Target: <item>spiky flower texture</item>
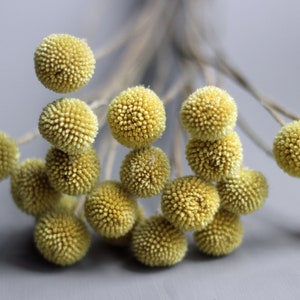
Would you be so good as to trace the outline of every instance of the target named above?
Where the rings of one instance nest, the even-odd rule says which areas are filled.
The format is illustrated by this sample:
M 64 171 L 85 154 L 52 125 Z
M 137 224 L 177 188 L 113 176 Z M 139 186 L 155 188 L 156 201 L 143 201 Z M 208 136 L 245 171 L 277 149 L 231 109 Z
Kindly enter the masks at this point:
M 155 93 L 151 89 L 140 86 L 136 86 L 123 91 L 110 103 L 107 114 L 107 121 L 113 135 L 116 140 L 123 145 L 130 148 L 137 148 L 144 147 L 149 145 L 162 135 L 165 128 L 166 117 L 163 103 Z
M 36 246 L 39 251 L 45 259 L 52 263 L 63 266 L 71 265 L 82 259 L 86 254 L 90 246 L 91 241 L 90 234 L 85 224 L 80 219 L 75 217 L 75 216 L 65 212 L 52 212 L 43 216 L 37 221 L 34 232 L 34 238 Z
M 209 140 L 211 141 L 223 138 L 231 132 L 235 125 L 237 117 L 237 108 L 234 100 L 226 91 L 214 86 L 206 86 L 197 90 L 189 96 L 187 100 L 183 103 L 180 112 L 180 118 L 183 126 L 193 137 L 204 141 Z
M 121 165 L 120 174 L 120 179 L 123 185 L 129 192 L 138 197 L 150 197 L 159 194 L 162 190 L 170 176 L 170 166 L 168 156 L 160 149 L 156 147 L 150 146 L 144 148 L 136 149 L 127 154 Z
M 276 161 L 279 167 L 285 172 L 291 176 L 300 177 L 300 119 L 287 124 L 281 128 L 281 129 L 277 134 L 274 140 L 273 145 L 273 154 Z
M 183 232 L 175 227 L 162 216 L 156 215 L 139 224 L 133 232 L 132 240 L 133 252 L 138 261 L 148 266 L 157 267 L 171 266 L 180 262 L 185 256 L 187 249 L 187 241 Z
M 78 99 L 72 98 L 60 98 L 47 105 L 42 112 L 39 119 L 39 131 L 43 137 L 57 148 L 67 153 L 72 154 L 80 153 L 87 149 L 95 140 L 98 130 L 98 121 L 96 116 L 94 113 L 86 103 Z
M 67 93 L 76 91 L 88 83 L 94 73 L 95 63 L 95 59 L 93 53 L 87 43 L 82 39 L 66 34 L 52 34 L 45 38 L 44 38 L 34 53 L 34 62 L 36 75 L 42 84 L 47 88 L 58 93 Z
M 163 214 L 169 222 L 170 222 L 176 227 L 182 230 L 191 231 L 199 230 L 205 227 L 213 218 L 219 207 L 219 196 L 216 189 L 212 184 L 204 182 L 195 176 L 185 176 L 173 180 L 167 184 L 163 191 L 161 201 L 161 207 Z

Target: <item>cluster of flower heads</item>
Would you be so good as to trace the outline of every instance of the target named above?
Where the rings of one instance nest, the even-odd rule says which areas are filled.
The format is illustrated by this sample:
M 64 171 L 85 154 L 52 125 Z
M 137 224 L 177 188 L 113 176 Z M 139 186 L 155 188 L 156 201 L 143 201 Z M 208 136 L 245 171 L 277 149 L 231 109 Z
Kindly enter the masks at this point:
M 86 223 L 109 244 L 119 246 L 131 246 L 136 259 L 147 266 L 169 266 L 179 263 L 185 256 L 188 246 L 185 231 L 194 232 L 194 241 L 199 250 L 209 255 L 217 256 L 229 254 L 242 243 L 243 230 L 240 215 L 250 214 L 261 208 L 268 194 L 268 185 L 262 173 L 242 166 L 243 155 L 241 142 L 234 129 L 237 117 L 237 107 L 231 96 L 223 90 L 213 86 L 207 86 L 197 90 L 183 102 L 179 115 L 182 125 L 190 135 L 186 147 L 186 159 L 194 174 L 171 179 L 169 158 L 164 151 L 152 145 L 163 134 L 166 124 L 166 112 L 162 101 L 150 88 L 135 86 L 123 91 L 111 101 L 107 113 L 107 122 L 113 136 L 119 143 L 131 149 L 122 162 L 119 175 L 120 180 L 106 180 L 99 183 L 100 161 L 92 145 L 98 133 L 98 118 L 84 101 L 73 98 L 60 98 L 50 103 L 43 109 L 38 122 L 40 134 L 51 144 L 44 160 L 32 158 L 19 162 L 20 153 L 16 141 L 5 133 L 0 132 L 0 180 L 11 176 L 11 194 L 17 207 L 36 218 L 34 237 L 36 247 L 46 260 L 61 266 L 74 264 L 85 256 L 91 244 L 91 236 Z M 66 34 L 52 34 L 44 39 L 38 47 L 34 55 L 35 70 L 38 78 L 45 87 L 60 93 L 73 92 L 84 86 L 92 77 L 95 65 L 93 53 L 85 41 Z M 300 121 L 296 121 L 282 128 L 274 141 L 274 156 L 279 166 L 290 175 L 300 177 Z M 161 213 L 147 218 L 137 198 L 147 198 L 161 194 Z M 77 198 L 83 194 L 85 201 L 82 211 Z

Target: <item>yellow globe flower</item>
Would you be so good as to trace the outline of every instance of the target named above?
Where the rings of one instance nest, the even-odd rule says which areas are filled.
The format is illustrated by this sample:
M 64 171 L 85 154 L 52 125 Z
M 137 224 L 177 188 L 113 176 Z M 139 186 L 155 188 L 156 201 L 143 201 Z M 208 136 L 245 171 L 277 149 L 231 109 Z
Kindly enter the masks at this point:
M 281 130 L 277 134 L 274 140 L 273 145 L 273 154 L 276 161 L 279 167 L 285 172 L 291 176 L 300 177 L 300 120 L 294 121 L 283 126 Z
M 153 216 L 138 225 L 133 232 L 132 241 L 133 252 L 138 261 L 148 266 L 155 267 L 162 267 L 175 265 L 183 259 L 187 250 L 187 241 L 183 232 L 176 228 L 162 216 L 156 215 L 158 216 Z
M 107 114 L 107 121 L 113 135 L 116 140 L 123 145 L 130 148 L 138 148 L 147 146 L 154 142 L 158 138 L 160 137 L 165 129 L 166 117 L 163 103 L 155 93 L 151 89 L 140 86 L 136 86 L 128 89 L 122 92 L 113 100 L 109 106 Z
M 69 154 L 77 154 L 82 152 L 91 146 L 95 139 L 98 131 L 98 122 L 97 117 L 87 104 L 79 99 L 71 98 L 60 98 L 46 106 L 41 113 L 39 120 L 39 131 L 43 137 L 57 148 Z
M 34 53 L 34 62 L 36 75 L 41 83 L 47 88 L 58 93 L 67 93 L 76 91 L 88 83 L 94 73 L 95 63 L 95 59 L 93 53 L 86 42 L 82 39 L 66 34 L 52 34 L 45 38 L 44 38 Z

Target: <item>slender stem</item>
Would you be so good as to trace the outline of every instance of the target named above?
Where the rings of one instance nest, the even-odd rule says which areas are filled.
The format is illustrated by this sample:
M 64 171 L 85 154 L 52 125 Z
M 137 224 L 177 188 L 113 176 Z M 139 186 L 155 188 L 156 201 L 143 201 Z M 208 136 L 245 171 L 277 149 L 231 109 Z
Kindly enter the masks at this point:
M 174 139 L 173 152 L 174 161 L 175 167 L 175 176 L 178 177 L 182 177 L 184 173 L 183 171 L 182 160 L 183 155 L 182 146 L 184 144 L 183 137 L 183 131 L 181 126 L 178 120 L 177 119 L 176 126 L 176 135 Z
M 74 211 L 74 215 L 77 217 L 80 217 L 80 215 L 83 209 L 84 209 L 85 199 L 86 199 L 85 195 L 81 195 L 76 206 Z
M 39 131 L 40 130 L 36 129 L 34 131 L 27 133 L 18 139 L 17 140 L 17 145 L 21 145 L 31 141 L 40 135 Z
M 114 163 L 117 150 L 119 144 L 118 143 L 112 136 L 111 138 L 111 146 L 110 146 L 108 155 L 106 164 L 105 173 L 105 180 L 110 180 L 113 168 Z

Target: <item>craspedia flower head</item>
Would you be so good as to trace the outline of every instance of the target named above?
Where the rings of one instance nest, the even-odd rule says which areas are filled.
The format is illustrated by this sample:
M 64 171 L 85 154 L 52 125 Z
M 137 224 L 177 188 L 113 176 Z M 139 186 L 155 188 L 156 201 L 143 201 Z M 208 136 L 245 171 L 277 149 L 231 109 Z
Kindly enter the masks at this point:
M 91 240 L 89 231 L 83 221 L 71 214 L 64 212 L 51 212 L 39 218 L 36 224 L 34 232 L 34 239 L 37 249 L 45 259 L 52 263 L 63 266 L 71 265 L 82 259 L 86 254 L 90 246 Z
M 176 228 L 162 216 L 157 215 L 151 217 L 138 225 L 133 231 L 132 242 L 133 252 L 138 261 L 148 266 L 155 267 L 162 267 L 175 265 L 183 259 L 187 250 L 187 241 L 185 235 L 180 229 Z
M 138 205 L 137 207 L 136 216 L 136 220 L 134 224 L 132 229 L 126 234 L 117 238 L 105 238 L 105 242 L 109 244 L 110 245 L 118 247 L 126 247 L 130 245 L 131 243 L 132 238 L 132 234 L 136 226 L 145 220 L 145 212 L 141 205 Z
M 300 177 L 300 119 L 287 124 L 281 128 L 281 129 L 277 134 L 274 140 L 273 145 L 273 154 L 276 161 L 279 167 L 285 172 L 291 176 Z
M 107 114 L 107 121 L 114 137 L 118 142 L 127 147 L 132 148 L 138 148 L 150 145 L 153 142 L 160 137 L 165 129 L 166 117 L 165 111 L 163 103 L 155 93 L 151 89 L 140 86 L 136 86 L 128 89 L 122 92 L 113 100 L 109 106 Z
M 240 167 L 243 159 L 242 146 L 239 138 L 237 134 L 234 132 L 222 139 L 214 141 L 204 141 L 193 138 L 188 141 L 186 147 L 186 158 L 190 167 L 197 176 L 207 181 L 218 181 L 222 179 L 235 174 Z
M 86 103 L 78 99 L 72 98 L 60 98 L 49 104 L 43 109 L 39 119 L 39 131 L 43 137 L 57 148 L 69 154 L 76 154 L 85 151 L 95 140 L 98 130 L 98 121 L 96 116 L 94 113 Z
M 160 193 L 168 180 L 170 175 L 170 164 L 167 155 L 160 149 L 153 146 L 143 148 L 135 149 L 128 153 L 122 163 L 120 170 L 120 179 L 123 186 L 132 194 L 138 197 L 150 197 Z
M 234 100 L 227 92 L 214 86 L 207 86 L 197 90 L 189 96 L 187 100 L 183 103 L 180 112 L 180 117 L 183 127 L 195 138 L 203 140 L 215 140 L 223 138 L 231 132 L 235 125 L 237 117 L 237 108 Z
M 132 229 L 136 220 L 137 204 L 136 200 L 125 190 L 119 182 L 115 181 L 104 181 L 99 184 L 87 195 L 85 203 L 85 216 L 90 225 L 96 232 L 104 237 L 111 238 L 117 238 L 125 235 Z
M 242 168 L 233 176 L 225 179 L 217 183 L 217 188 L 220 198 L 222 207 L 229 211 L 240 214 L 249 214 L 254 212 L 261 208 L 264 203 L 266 198 L 268 194 L 268 186 L 267 181 L 264 175 L 260 172 L 255 170 L 251 170 L 246 168 Z
M 11 177 L 11 193 L 15 203 L 21 210 L 36 217 L 50 210 L 52 210 L 58 201 L 61 195 L 50 185 L 46 171 L 45 162 L 42 160 L 33 158 L 31 159 L 27 159 L 16 168 Z
M 44 38 L 34 53 L 34 62 L 36 75 L 41 83 L 47 88 L 58 93 L 67 93 L 76 91 L 88 83 L 94 73 L 95 63 L 95 59 L 93 53 L 87 43 L 82 39 L 66 34 L 52 34 L 45 38 Z
M 212 220 L 219 207 L 220 202 L 218 193 L 214 185 L 203 181 L 195 176 L 185 176 L 183 177 L 177 178 L 167 184 L 163 191 L 161 201 L 161 207 L 163 214 L 167 220 L 180 229 L 186 231 L 194 231 L 202 229 Z
M 202 252 L 209 255 L 216 256 L 221 256 L 226 255 L 232 252 L 239 247 L 242 241 L 243 237 L 243 229 L 241 221 L 239 215 L 222 209 L 219 210 L 214 219 L 207 227 L 200 231 L 194 233 L 194 238 L 197 248 Z
M 95 150 L 91 147 L 82 153 L 73 155 L 68 154 L 54 147 L 50 147 L 46 156 L 46 168 L 50 183 L 56 190 L 69 195 L 76 195 L 85 194 L 91 190 L 95 184 L 100 174 L 100 163 Z
M 0 132 L 0 180 L 2 180 L 6 178 L 10 175 L 17 165 L 20 155 L 18 147 L 16 141 L 4 132 Z

